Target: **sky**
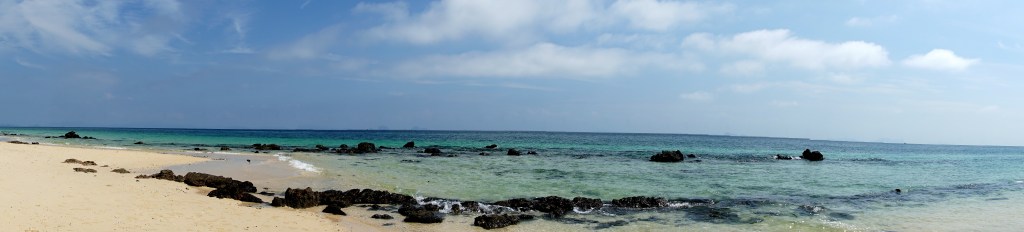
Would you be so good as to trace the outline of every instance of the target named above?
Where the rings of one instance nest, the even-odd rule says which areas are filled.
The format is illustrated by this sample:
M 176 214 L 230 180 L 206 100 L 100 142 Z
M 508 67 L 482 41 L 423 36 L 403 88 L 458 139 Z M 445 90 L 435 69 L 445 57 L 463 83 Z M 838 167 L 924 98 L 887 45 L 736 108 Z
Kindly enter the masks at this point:
M 142 127 L 151 128 L 503 130 L 668 133 L 786 137 L 857 141 L 945 144 L 1024 145 L 1024 79 L 1024 30 L 1020 30 L 1024 1 L 948 1 L 926 0 L 886 1 L 832 1 L 512 0 L 371 1 L 300 0 L 290 1 L 67 0 L 0 0 L 0 126 Z

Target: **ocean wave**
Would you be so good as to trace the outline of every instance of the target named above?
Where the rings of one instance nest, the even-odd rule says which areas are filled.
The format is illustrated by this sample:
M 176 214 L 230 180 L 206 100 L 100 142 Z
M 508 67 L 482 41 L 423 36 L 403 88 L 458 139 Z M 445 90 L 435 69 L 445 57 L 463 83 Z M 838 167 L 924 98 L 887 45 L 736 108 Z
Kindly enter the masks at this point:
M 284 162 L 288 162 L 289 165 L 294 168 L 310 172 L 320 173 L 320 169 L 311 164 L 303 162 L 281 154 L 275 154 L 274 156 L 278 158 L 278 160 Z
M 96 148 L 104 149 L 119 150 L 126 150 L 129 149 L 124 147 L 106 146 L 97 146 Z

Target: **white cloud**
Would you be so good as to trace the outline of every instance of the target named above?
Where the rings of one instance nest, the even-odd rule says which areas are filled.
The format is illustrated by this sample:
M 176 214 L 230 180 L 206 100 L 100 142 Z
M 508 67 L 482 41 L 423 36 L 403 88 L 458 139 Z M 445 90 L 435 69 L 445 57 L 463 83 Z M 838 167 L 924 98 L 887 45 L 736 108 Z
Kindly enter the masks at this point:
M 442 0 L 431 3 L 423 12 L 410 12 L 408 7 L 404 2 L 381 3 L 360 3 L 353 10 L 354 12 L 375 13 L 382 15 L 385 22 L 367 31 L 368 35 L 374 38 L 408 42 L 418 44 L 429 44 L 478 36 L 495 40 L 516 42 L 533 41 L 542 33 L 566 34 L 587 28 L 598 28 L 626 23 L 635 29 L 655 31 L 666 31 L 683 25 L 698 23 L 714 15 L 733 11 L 733 5 L 659 0 L 620 0 L 607 5 L 605 1 L 593 0 L 571 0 L 563 1 L 529 0 L 506 1 L 498 0 Z
M 44 69 L 45 67 L 41 65 L 27 61 L 24 60 L 20 58 L 15 58 L 15 62 L 20 65 L 25 67 L 37 69 Z
M 758 75 L 764 72 L 765 67 L 761 62 L 748 60 L 743 60 L 724 65 L 720 68 L 720 72 L 727 75 L 740 76 L 751 76 Z
M 710 101 L 714 99 L 713 95 L 707 92 L 701 91 L 696 91 L 698 92 L 684 93 L 679 95 L 679 97 L 685 100 L 697 102 L 705 102 Z
M 817 70 L 822 69 L 850 69 L 867 68 L 887 66 L 891 63 L 885 48 L 876 44 L 860 41 L 849 41 L 837 43 L 805 39 L 791 35 L 789 30 L 778 29 L 776 30 L 758 30 L 737 34 L 731 37 L 715 37 L 706 33 L 695 33 L 684 39 L 683 46 L 714 53 L 736 54 L 756 59 L 765 62 L 782 62 L 798 68 Z
M 764 83 L 755 83 L 753 84 L 744 84 L 734 85 L 730 87 L 731 90 L 738 93 L 748 93 L 746 94 L 757 92 L 764 89 L 772 86 L 774 84 Z
M 75 1 L 0 1 L 0 36 L 16 47 L 37 52 L 52 52 L 85 55 L 109 55 L 117 49 L 124 49 L 144 55 L 152 55 L 164 51 L 172 50 L 169 43 L 175 34 L 175 24 L 181 24 L 184 18 L 177 0 L 148 0 L 146 1 L 99 1 L 95 2 Z M 157 21 L 167 25 L 156 25 Z
M 623 18 L 628 21 L 632 27 L 642 29 L 656 31 L 665 31 L 686 24 L 693 24 L 704 20 L 712 14 L 719 14 L 733 11 L 734 6 L 727 4 L 717 4 L 673 1 L 667 0 L 618 0 L 608 8 L 611 13 Z
M 614 48 L 568 47 L 547 43 L 541 43 L 522 49 L 512 49 L 488 52 L 470 52 L 453 55 L 430 56 L 425 58 L 411 60 L 398 65 L 394 75 L 405 77 L 539 77 L 581 79 L 586 78 L 605 78 L 635 74 L 650 69 L 681 71 L 701 70 L 703 66 L 698 62 L 671 54 L 637 52 Z
M 954 52 L 944 49 L 934 49 L 927 53 L 922 55 L 913 55 L 903 60 L 903 64 L 909 67 L 943 71 L 962 71 L 979 62 L 979 59 L 969 59 L 957 56 Z
M 899 20 L 899 17 L 895 15 L 890 15 L 888 16 L 882 16 L 865 18 L 863 17 L 853 17 L 849 19 L 845 22 L 845 25 L 851 27 L 867 27 L 885 23 L 891 23 Z
M 341 27 L 337 25 L 324 28 L 319 31 L 305 36 L 289 44 L 279 47 L 273 49 L 268 52 L 268 57 L 272 59 L 306 59 L 325 58 L 325 55 L 329 54 L 328 50 L 332 45 L 336 43 L 341 32 Z

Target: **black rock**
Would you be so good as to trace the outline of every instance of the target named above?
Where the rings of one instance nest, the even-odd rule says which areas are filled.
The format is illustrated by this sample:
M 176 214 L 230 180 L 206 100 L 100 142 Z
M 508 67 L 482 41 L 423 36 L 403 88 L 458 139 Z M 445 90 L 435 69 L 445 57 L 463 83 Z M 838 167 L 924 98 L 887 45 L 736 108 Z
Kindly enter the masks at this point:
M 650 157 L 650 161 L 657 162 L 680 162 L 684 160 L 684 155 L 678 150 L 674 151 L 662 151 L 661 153 L 654 155 Z
M 226 187 L 224 188 L 219 188 L 212 191 L 208 194 L 209 197 L 224 198 L 228 198 L 237 200 L 245 202 L 260 203 L 264 203 L 261 199 L 250 194 L 241 189 L 234 187 Z
M 501 228 L 517 224 L 518 224 L 521 219 L 517 216 L 505 214 L 499 215 L 495 215 L 484 215 L 474 218 L 474 226 L 478 226 L 488 230 L 491 229 Z
M 113 169 L 111 172 L 119 173 L 124 174 L 130 173 L 131 172 L 123 168 L 119 168 L 117 169 Z
M 329 205 L 321 212 L 326 213 L 328 213 L 338 215 L 348 215 L 343 211 L 342 211 L 341 207 L 333 205 Z
M 804 149 L 806 150 L 802 153 L 801 158 L 810 161 L 820 161 L 824 160 L 824 158 L 822 154 L 818 151 L 811 151 L 808 149 Z
M 294 152 L 307 152 L 309 153 L 317 152 L 321 151 L 316 149 L 300 148 L 295 148 L 291 151 Z
M 133 144 L 140 145 L 144 144 L 145 143 L 141 141 L 138 141 Z
M 320 204 L 319 193 L 308 187 L 304 189 L 293 189 L 289 188 L 285 192 L 284 204 L 288 206 L 294 208 L 307 208 L 316 206 Z
M 490 149 L 494 149 L 498 147 L 498 145 L 496 144 L 490 144 L 492 145 L 485 146 L 485 148 Z
M 403 148 L 414 148 L 415 146 L 415 145 L 414 141 L 410 141 L 403 145 Z
M 224 146 L 222 146 L 218 149 L 221 151 L 230 151 L 231 149 L 231 148 Z
M 440 154 L 443 152 L 438 148 L 425 148 L 422 153 L 428 153 L 436 155 L 436 154 Z
M 202 148 L 193 148 L 194 151 L 208 151 L 208 149 Z
M 80 163 L 81 165 L 86 166 L 95 166 L 98 164 L 93 161 L 84 161 Z
M 696 206 L 694 207 L 686 208 L 687 216 L 690 220 L 714 223 L 743 223 L 738 215 L 728 208 L 716 208 L 705 206 Z
M 488 156 L 491 154 L 486 152 L 482 152 L 477 155 L 482 156 Z
M 253 144 L 252 147 L 253 149 L 260 150 L 281 150 L 281 148 L 279 145 L 275 144 Z
M 234 180 L 231 178 L 202 173 L 190 172 L 184 176 L 183 183 L 193 186 L 204 186 L 214 188 L 235 188 L 242 192 L 250 193 L 254 193 L 258 190 L 251 182 Z
M 74 131 L 70 131 L 61 136 L 61 137 L 66 139 L 77 138 L 83 138 Z
M 528 199 L 522 198 L 517 198 L 495 202 L 492 204 L 496 205 L 508 207 L 521 211 L 530 210 L 534 208 L 534 201 Z
M 686 155 L 686 158 L 696 158 L 698 157 L 694 154 L 690 154 Z
M 281 207 L 286 206 L 284 198 L 274 197 L 270 205 L 276 207 Z
M 507 155 L 512 156 L 518 156 L 522 155 L 521 152 L 518 151 L 514 149 L 509 149 L 507 153 Z
M 65 163 L 70 163 L 81 164 L 81 161 L 73 158 L 69 158 L 71 159 L 66 159 L 66 160 L 62 162 Z
M 94 169 L 84 168 L 74 168 L 72 169 L 76 172 L 91 173 L 95 173 L 98 172 Z
M 415 205 L 407 204 L 402 206 L 399 210 L 400 214 L 407 217 L 402 221 L 406 222 L 421 223 L 441 223 L 444 218 L 444 214 L 437 211 L 441 208 L 435 205 Z
M 572 211 L 574 206 L 573 202 L 570 200 L 565 198 L 554 196 L 549 196 L 547 197 L 535 198 L 533 204 L 533 209 L 541 212 L 548 213 L 555 218 L 559 218 Z
M 599 209 L 603 207 L 603 202 L 599 199 L 580 197 L 576 197 L 572 199 L 573 206 L 581 210 L 586 211 L 595 209 Z
M 773 157 L 778 160 L 790 160 L 794 159 L 792 157 L 778 154 Z
M 464 211 L 475 212 L 479 212 L 480 210 L 480 206 L 478 202 L 474 201 L 464 201 L 459 204 Z
M 372 143 L 366 142 L 362 142 L 360 143 L 359 143 L 354 151 L 354 152 L 358 154 L 367 153 L 375 153 L 378 151 L 376 146 Z
M 175 175 L 172 170 L 162 170 L 158 173 L 147 176 L 141 175 L 136 177 L 136 178 L 143 179 L 149 178 L 158 179 L 168 180 L 172 181 L 183 182 L 184 181 L 184 177 Z
M 317 150 L 324 151 L 330 150 L 331 149 L 323 145 L 319 144 L 318 144 L 316 145 L 315 146 L 315 147 Z
M 612 200 L 612 204 L 619 207 L 630 208 L 654 208 L 665 207 L 667 206 L 667 202 L 665 198 L 655 197 L 635 196 L 633 197 L 629 197 L 618 199 Z
M 388 220 L 393 219 L 393 216 L 392 216 L 388 214 L 375 214 L 370 217 L 376 219 Z
M 346 144 L 341 144 L 339 147 L 339 149 L 349 149 L 350 147 Z
M 537 155 L 538 153 L 534 151 L 528 151 L 527 154 L 530 155 Z

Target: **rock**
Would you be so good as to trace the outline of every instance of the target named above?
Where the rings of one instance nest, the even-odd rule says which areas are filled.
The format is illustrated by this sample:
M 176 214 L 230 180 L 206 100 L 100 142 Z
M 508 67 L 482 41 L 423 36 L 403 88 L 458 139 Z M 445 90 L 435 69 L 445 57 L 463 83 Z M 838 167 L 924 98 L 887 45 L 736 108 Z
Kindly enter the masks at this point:
M 490 149 L 495 149 L 499 146 L 496 144 L 490 144 L 492 145 L 485 146 L 485 148 Z
M 242 192 L 249 193 L 254 193 L 258 190 L 250 181 L 239 181 L 226 177 L 207 174 L 203 173 L 189 172 L 184 176 L 183 183 L 193 186 L 203 186 L 220 189 L 223 188 L 228 188 L 237 189 Z
M 493 204 L 512 208 L 519 211 L 523 211 L 530 210 L 534 208 L 534 202 L 531 200 L 523 198 L 517 198 L 495 202 Z
M 275 144 L 253 144 L 252 147 L 253 149 L 260 150 L 281 150 L 281 148 L 279 145 Z
M 421 153 L 429 153 L 433 155 L 441 154 L 443 152 L 438 148 L 427 148 Z
M 259 203 L 263 203 L 262 199 L 245 192 L 245 189 L 238 188 L 238 186 L 228 186 L 216 189 L 212 191 L 208 194 L 209 197 L 224 198 L 228 198 L 237 200 L 245 202 Z
M 797 208 L 803 212 L 803 213 L 811 215 L 812 214 L 818 214 L 823 212 L 827 210 L 828 209 L 822 206 L 808 205 L 802 205 Z
M 530 155 L 537 155 L 538 153 L 534 151 L 528 151 L 527 154 Z
M 603 207 L 603 202 L 599 199 L 580 197 L 576 197 L 572 199 L 572 201 L 574 207 L 584 211 L 588 211 L 596 209 L 599 209 Z
M 319 193 L 319 200 L 321 205 L 333 205 L 342 208 L 347 208 L 353 204 L 349 198 L 344 192 L 335 190 L 327 190 Z
M 404 147 L 402 148 L 415 148 L 415 144 L 414 141 L 410 141 L 408 142 L 402 146 Z
M 145 178 L 150 178 L 168 180 L 172 181 L 183 182 L 185 177 L 181 176 L 177 176 L 170 170 L 162 170 L 158 173 L 147 176 L 144 178 L 139 178 L 144 176 L 138 176 L 135 178 L 145 179 Z
M 510 215 L 506 214 L 498 215 L 491 214 L 493 215 L 484 215 L 474 218 L 474 222 L 473 225 L 481 227 L 485 229 L 492 229 L 501 228 L 517 224 L 519 223 L 520 219 L 518 216 Z
M 569 212 L 573 211 L 574 203 L 570 200 L 565 198 L 554 196 L 549 196 L 547 197 L 535 198 L 533 204 L 533 209 L 541 212 L 548 213 L 555 218 L 560 218 Z
M 138 141 L 133 144 L 140 145 L 144 144 L 145 143 L 141 141 Z
M 84 161 L 80 163 L 81 165 L 86 166 L 95 166 L 98 164 L 93 161 Z
M 304 189 L 292 189 L 290 188 L 285 191 L 285 205 L 290 207 L 299 209 L 312 207 L 320 205 L 319 193 L 308 187 Z
M 512 156 L 518 156 L 522 155 L 521 152 L 518 151 L 514 149 L 509 149 L 507 153 L 507 155 Z
M 367 153 L 375 153 L 378 151 L 376 146 L 372 143 L 366 142 L 362 142 L 360 143 L 359 143 L 354 151 L 354 152 L 358 154 Z
M 28 144 L 30 143 L 19 141 L 10 141 L 7 143 L 16 144 Z
M 328 213 L 336 215 L 344 215 L 342 216 L 348 215 L 343 211 L 342 211 L 341 207 L 333 205 L 329 205 L 321 212 L 326 213 Z
M 416 205 L 415 206 L 403 205 L 403 207 L 399 209 L 399 213 L 405 216 L 404 222 L 421 223 L 441 223 L 444 218 L 444 214 L 437 211 L 440 208 L 435 205 L 424 206 Z
M 477 155 L 482 156 L 488 156 L 491 154 L 486 152 L 482 152 Z
M 83 139 L 97 139 L 95 137 L 85 136 L 83 137 L 81 138 Z
M 376 219 L 388 220 L 393 219 L 393 216 L 392 216 L 388 214 L 375 214 L 370 217 Z
M 270 205 L 276 207 L 281 207 L 286 206 L 285 202 L 283 198 L 275 197 L 274 197 Z
M 705 206 L 697 206 L 684 209 L 687 213 L 687 218 L 696 221 L 716 223 L 738 223 L 742 222 L 739 216 L 730 209 L 728 208 L 716 208 Z
M 665 207 L 667 206 L 667 202 L 665 198 L 656 197 L 635 196 L 612 200 L 612 204 L 619 207 L 630 208 L 654 208 Z
M 202 148 L 193 148 L 194 151 L 208 151 L 208 149 Z
M 224 146 L 222 146 L 218 149 L 221 151 L 230 151 L 231 149 L 231 148 Z
M 316 145 L 315 146 L 315 147 L 317 150 L 324 151 L 330 150 L 331 149 L 323 145 L 319 144 L 318 144 Z
M 295 148 L 291 151 L 294 152 L 311 152 L 309 153 L 315 152 L 319 152 L 319 150 L 303 148 Z
M 343 149 L 346 150 L 351 148 L 346 144 L 341 144 L 339 147 L 339 149 Z
M 657 162 L 680 162 L 684 160 L 684 155 L 678 150 L 674 151 L 662 151 L 661 153 L 654 155 L 650 157 L 650 161 Z
M 31 142 L 32 145 L 37 145 L 41 143 L 38 142 Z
M 76 172 L 91 173 L 95 173 L 98 172 L 94 169 L 82 168 L 74 168 L 72 169 Z
M 274 196 L 275 194 L 270 192 L 262 191 L 260 192 L 256 194 L 258 194 L 266 196 Z
M 690 154 L 686 155 L 686 158 L 696 158 L 698 157 L 694 154 Z
M 773 157 L 778 160 L 791 160 L 794 159 L 790 156 L 787 156 L 778 154 Z
M 61 137 L 66 139 L 77 138 L 83 138 L 74 131 L 70 131 L 61 136 Z
M 805 149 L 805 150 L 800 157 L 803 159 L 810 161 L 820 161 L 824 160 L 824 158 L 822 154 L 818 151 L 810 151 L 809 149 Z
M 76 159 L 72 158 L 70 159 L 66 159 L 66 160 L 62 162 L 65 163 L 70 163 L 81 164 L 81 161 L 80 161 Z
M 129 171 L 123 168 L 117 168 L 119 169 L 115 169 L 110 172 L 112 172 L 124 174 L 130 173 Z
M 344 198 L 355 204 L 415 204 L 416 200 L 414 197 L 407 195 L 378 190 L 364 189 L 361 190 L 357 189 L 351 189 L 343 193 Z

